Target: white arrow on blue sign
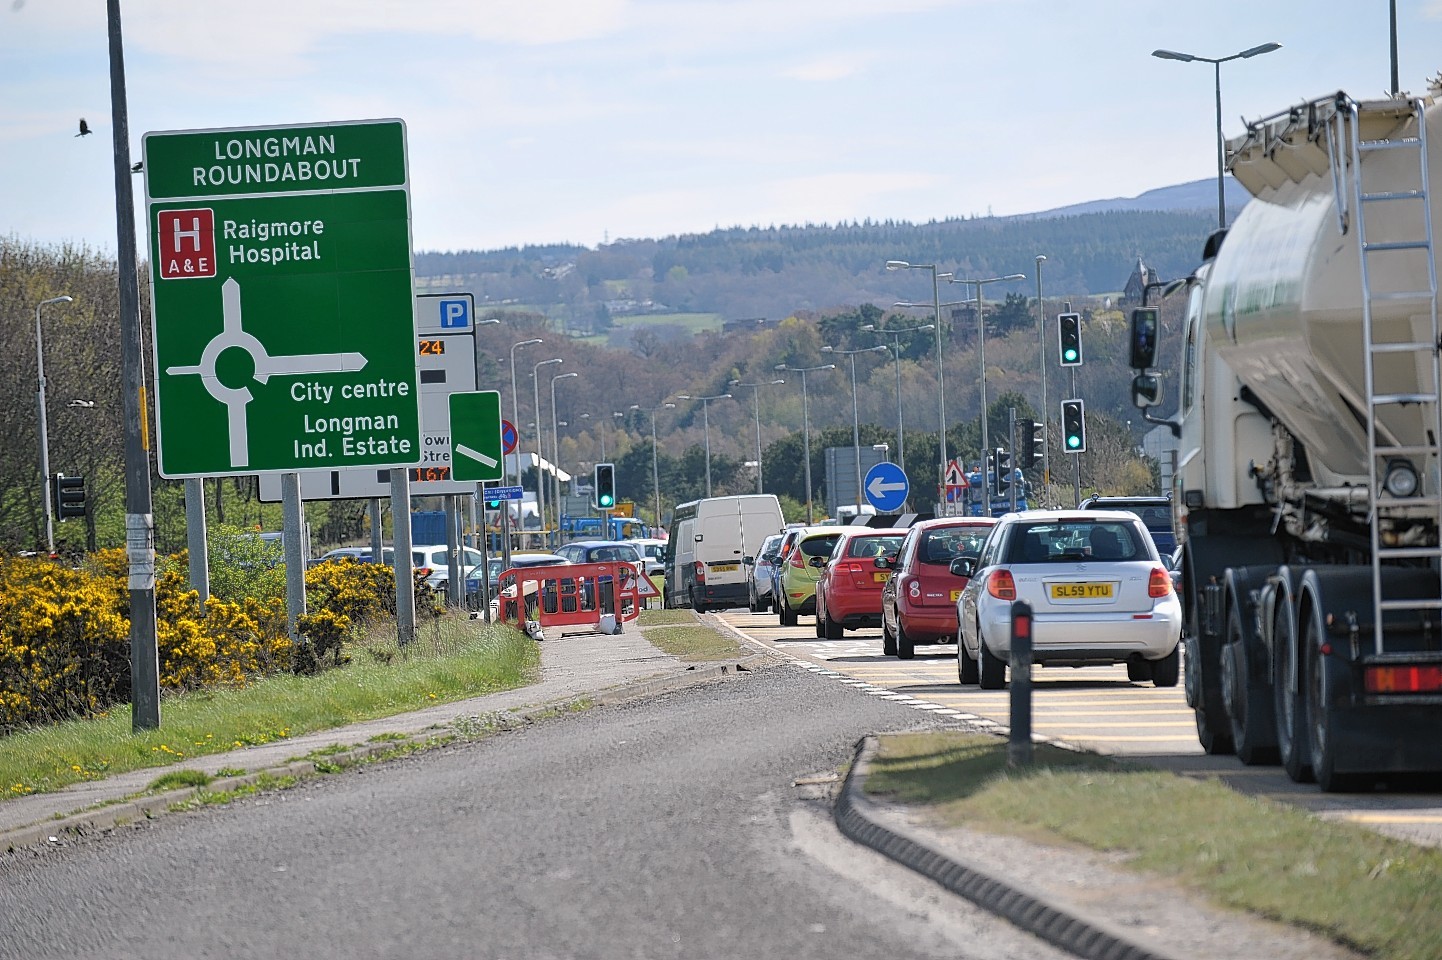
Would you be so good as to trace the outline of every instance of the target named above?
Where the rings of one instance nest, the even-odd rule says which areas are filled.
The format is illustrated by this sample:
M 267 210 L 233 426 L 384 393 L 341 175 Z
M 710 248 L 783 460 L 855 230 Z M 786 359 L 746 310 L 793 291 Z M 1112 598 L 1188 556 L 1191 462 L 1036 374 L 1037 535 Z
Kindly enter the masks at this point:
M 889 462 L 881 462 L 872 467 L 867 473 L 863 484 L 867 501 L 881 513 L 890 513 L 898 511 L 906 501 L 909 491 L 909 482 L 903 470 L 896 464 Z

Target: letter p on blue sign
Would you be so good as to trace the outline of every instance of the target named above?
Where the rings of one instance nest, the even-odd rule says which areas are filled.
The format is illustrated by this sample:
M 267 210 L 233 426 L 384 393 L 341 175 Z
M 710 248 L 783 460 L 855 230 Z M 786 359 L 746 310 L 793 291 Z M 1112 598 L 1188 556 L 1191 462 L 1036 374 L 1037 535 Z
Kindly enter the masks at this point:
M 460 299 L 448 300 L 441 300 L 439 304 L 440 318 L 440 325 L 442 329 L 468 329 L 470 325 L 468 300 Z

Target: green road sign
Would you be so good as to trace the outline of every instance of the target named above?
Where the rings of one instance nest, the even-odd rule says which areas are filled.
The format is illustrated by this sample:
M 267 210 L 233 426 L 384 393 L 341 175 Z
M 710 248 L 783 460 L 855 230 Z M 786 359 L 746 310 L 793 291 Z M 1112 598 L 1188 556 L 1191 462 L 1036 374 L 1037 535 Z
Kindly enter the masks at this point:
M 503 446 L 501 432 L 500 395 L 498 391 L 480 391 L 464 393 L 454 393 L 449 396 L 450 414 L 452 478 L 456 480 L 484 482 L 503 479 Z
M 365 466 L 405 468 L 421 458 L 413 299 L 413 268 L 404 124 L 399 119 L 301 126 L 148 133 L 144 139 L 152 281 L 158 466 L 165 477 L 207 476 Z

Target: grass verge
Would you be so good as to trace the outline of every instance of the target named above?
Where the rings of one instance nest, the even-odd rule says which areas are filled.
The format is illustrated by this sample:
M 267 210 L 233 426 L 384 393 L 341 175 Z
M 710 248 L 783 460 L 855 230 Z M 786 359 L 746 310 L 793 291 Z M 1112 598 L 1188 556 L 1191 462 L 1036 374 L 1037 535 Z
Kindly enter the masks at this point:
M 747 651 L 733 638 L 709 626 L 697 623 L 694 614 L 688 610 L 643 610 L 638 619 L 638 625 L 646 629 L 645 638 L 664 652 L 685 661 L 717 661 L 737 659 L 746 655 Z
M 1413 960 L 1442 956 L 1442 914 L 1437 909 L 1436 891 L 1442 888 L 1442 851 L 1417 846 L 1349 825 L 1319 820 L 1302 811 L 1238 793 L 1215 781 L 1200 781 L 1039 746 L 1034 766 L 1021 771 L 1006 768 L 1006 741 L 994 737 L 941 732 L 883 736 L 866 792 L 933 807 L 944 821 L 1044 840 L 1062 839 L 1100 850 L 1128 852 L 1128 867 L 1166 875 L 1226 906 L 1321 932 L 1350 947 L 1377 957 Z
M 199 691 L 168 696 L 162 704 L 162 728 L 133 734 L 129 709 L 122 708 L 100 718 L 71 721 L 22 732 L 0 739 L 0 798 L 55 790 L 69 784 L 134 770 L 167 765 L 188 757 L 207 755 L 409 711 L 534 682 L 539 670 L 539 650 L 535 642 L 516 631 L 462 618 L 447 618 L 417 630 L 417 640 L 403 649 L 373 643 L 356 651 L 352 663 L 309 677 L 278 674 L 242 688 Z

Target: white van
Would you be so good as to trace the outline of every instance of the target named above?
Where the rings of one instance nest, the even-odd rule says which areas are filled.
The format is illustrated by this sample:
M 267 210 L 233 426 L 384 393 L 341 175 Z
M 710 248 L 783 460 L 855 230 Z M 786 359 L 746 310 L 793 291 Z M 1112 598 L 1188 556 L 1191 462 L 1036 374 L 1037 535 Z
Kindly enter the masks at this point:
M 678 505 L 672 515 L 666 556 L 665 603 L 667 607 L 689 607 L 697 611 L 743 606 L 748 603 L 747 571 L 742 562 L 743 557 L 756 555 L 767 536 L 781 532 L 784 522 L 778 499 L 773 495 L 749 495 L 709 498 Z

